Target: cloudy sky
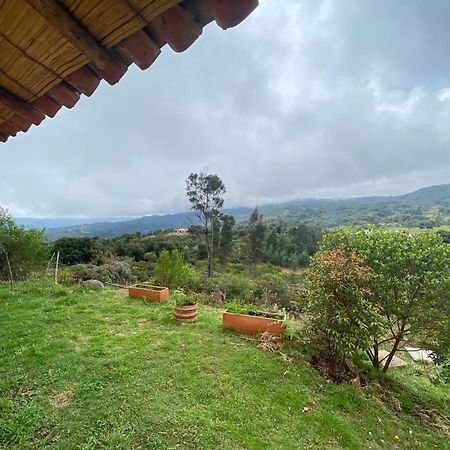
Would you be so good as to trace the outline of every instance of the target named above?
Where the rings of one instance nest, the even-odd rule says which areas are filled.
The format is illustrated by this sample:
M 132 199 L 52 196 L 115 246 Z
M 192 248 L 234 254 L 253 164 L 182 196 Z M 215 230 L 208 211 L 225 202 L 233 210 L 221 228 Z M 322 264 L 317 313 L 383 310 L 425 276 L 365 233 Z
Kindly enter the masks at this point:
M 96 217 L 131 216 L 188 210 L 184 192 L 186 175 L 205 167 L 220 175 L 227 187 L 226 206 L 253 205 L 311 196 L 340 197 L 376 194 L 400 194 L 425 186 L 450 181 L 450 3 L 446 0 L 302 0 L 260 0 L 260 6 L 248 19 L 236 28 L 224 31 L 212 23 L 205 28 L 202 37 L 184 54 L 175 54 L 166 46 L 154 65 L 145 72 L 132 67 L 118 85 L 111 87 L 104 82 L 92 97 L 81 99 L 74 109 L 62 111 L 55 117 L 0 146 L 0 204 L 17 216 L 52 217 Z

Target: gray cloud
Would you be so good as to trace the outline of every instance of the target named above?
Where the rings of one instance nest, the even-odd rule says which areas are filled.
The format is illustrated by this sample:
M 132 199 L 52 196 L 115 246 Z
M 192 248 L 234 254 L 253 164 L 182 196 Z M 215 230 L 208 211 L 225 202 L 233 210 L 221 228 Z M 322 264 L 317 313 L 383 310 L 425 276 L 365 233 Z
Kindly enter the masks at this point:
M 17 215 L 50 216 L 105 216 L 136 215 L 183 210 L 188 207 L 184 194 L 184 181 L 189 173 L 207 167 L 221 176 L 228 188 L 227 205 L 254 204 L 306 196 L 345 196 L 407 192 L 420 186 L 450 181 L 450 61 L 448 55 L 450 4 L 447 0 L 437 0 L 431 3 L 417 0 L 382 1 L 360 0 L 287 1 L 265 0 L 249 19 L 236 28 L 225 32 L 210 24 L 196 44 L 183 54 L 174 54 L 167 48 L 152 68 L 144 72 L 132 68 L 117 86 L 102 85 L 92 97 L 82 99 L 74 109 L 61 111 L 59 115 L 0 147 L 0 203 Z

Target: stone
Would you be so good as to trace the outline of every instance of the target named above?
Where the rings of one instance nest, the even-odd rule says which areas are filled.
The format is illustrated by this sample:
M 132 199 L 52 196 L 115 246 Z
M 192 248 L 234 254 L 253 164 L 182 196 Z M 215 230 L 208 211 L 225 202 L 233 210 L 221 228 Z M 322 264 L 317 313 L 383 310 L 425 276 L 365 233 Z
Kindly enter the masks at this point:
M 89 279 L 82 282 L 83 286 L 89 289 L 94 290 L 102 290 L 104 287 L 103 283 L 101 281 L 93 279 Z
M 405 347 L 405 349 L 415 362 L 433 362 L 434 353 L 433 352 L 429 350 L 411 347 Z
M 223 302 L 226 300 L 226 297 L 224 293 L 217 288 L 212 288 L 210 291 L 210 295 L 216 300 Z
M 394 355 L 394 356 L 390 364 L 390 367 L 401 367 L 407 365 L 408 363 L 402 359 Z M 381 365 L 384 366 L 388 357 L 389 353 L 385 350 L 380 350 L 379 353 L 379 357 L 380 361 L 382 361 Z

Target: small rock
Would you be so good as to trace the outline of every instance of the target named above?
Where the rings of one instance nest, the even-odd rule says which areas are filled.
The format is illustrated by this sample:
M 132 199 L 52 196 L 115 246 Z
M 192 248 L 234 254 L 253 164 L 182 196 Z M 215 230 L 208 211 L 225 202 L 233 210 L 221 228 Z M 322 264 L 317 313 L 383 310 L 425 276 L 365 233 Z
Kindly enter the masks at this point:
M 103 283 L 101 281 L 93 279 L 89 279 L 82 282 L 83 286 L 89 289 L 96 290 L 102 290 L 104 287 Z
M 408 347 L 404 347 L 405 349 L 415 362 L 428 362 L 432 363 L 434 361 L 435 355 L 431 350 L 422 349 L 420 348 Z
M 220 301 L 224 302 L 226 299 L 226 297 L 224 293 L 218 289 L 216 288 L 214 288 L 210 290 L 210 295 L 217 300 Z
M 353 379 L 352 379 L 351 383 L 354 387 L 359 388 L 361 388 L 361 383 L 360 376 L 359 378 L 358 376 Z

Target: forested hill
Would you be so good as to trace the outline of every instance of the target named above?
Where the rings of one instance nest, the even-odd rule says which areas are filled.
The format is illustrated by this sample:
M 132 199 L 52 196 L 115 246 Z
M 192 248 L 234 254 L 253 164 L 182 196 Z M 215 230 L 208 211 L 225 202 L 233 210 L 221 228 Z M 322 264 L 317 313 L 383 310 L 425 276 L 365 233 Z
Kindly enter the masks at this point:
M 184 212 L 173 214 L 145 216 L 141 218 L 118 222 L 103 222 L 48 229 L 46 232 L 47 239 L 51 241 L 63 236 L 73 237 L 90 236 L 94 236 L 107 238 L 120 236 L 126 234 L 142 233 L 143 234 L 158 230 L 172 229 L 188 227 L 193 224 L 198 224 L 198 219 L 193 212 Z M 232 209 L 225 209 L 225 213 L 236 217 L 247 216 L 251 213 L 251 208 L 236 208 Z
M 362 197 L 346 199 L 309 199 L 294 201 L 283 204 L 266 205 L 261 207 L 261 211 L 269 222 L 282 222 L 290 224 L 301 222 L 320 226 L 325 228 L 342 225 L 365 225 L 369 224 L 405 227 L 428 227 L 446 225 L 450 225 L 450 183 L 420 189 L 411 193 L 397 196 L 384 196 Z
M 289 202 L 281 204 L 263 205 L 260 209 L 267 222 L 292 224 L 301 223 L 319 226 L 325 228 L 342 225 L 356 225 L 379 224 L 400 227 L 427 227 L 445 225 L 450 225 L 450 183 L 423 188 L 408 194 L 397 196 L 385 196 L 363 197 L 347 199 L 308 199 Z M 47 239 L 53 240 L 63 236 L 83 236 L 116 237 L 124 234 L 147 233 L 158 230 L 185 227 L 198 222 L 195 215 L 189 212 L 175 214 L 147 216 L 137 219 L 118 222 L 106 222 L 47 229 Z M 226 214 L 235 215 L 238 224 L 247 223 L 251 208 L 244 208 L 225 209 Z

